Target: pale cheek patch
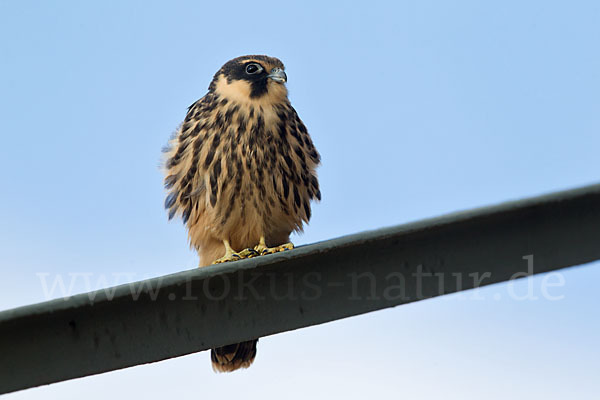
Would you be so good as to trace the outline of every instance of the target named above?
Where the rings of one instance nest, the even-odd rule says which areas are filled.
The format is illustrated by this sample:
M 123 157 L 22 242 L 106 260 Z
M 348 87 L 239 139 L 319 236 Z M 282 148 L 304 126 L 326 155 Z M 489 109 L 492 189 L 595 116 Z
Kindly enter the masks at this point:
M 249 83 L 245 81 L 241 80 L 232 81 L 230 84 L 224 76 L 225 75 L 220 75 L 217 81 L 215 91 L 220 97 L 224 97 L 232 101 L 242 102 L 246 102 L 250 101 L 250 96 L 251 88 Z
M 267 93 L 257 98 L 250 98 L 251 86 L 247 81 L 241 80 L 236 80 L 229 83 L 224 75 L 220 75 L 215 86 L 215 92 L 221 97 L 227 98 L 230 101 L 241 104 L 260 106 L 270 106 L 281 103 L 286 101 L 287 97 L 287 90 L 284 84 L 282 84 L 272 81 L 268 82 L 268 88 Z

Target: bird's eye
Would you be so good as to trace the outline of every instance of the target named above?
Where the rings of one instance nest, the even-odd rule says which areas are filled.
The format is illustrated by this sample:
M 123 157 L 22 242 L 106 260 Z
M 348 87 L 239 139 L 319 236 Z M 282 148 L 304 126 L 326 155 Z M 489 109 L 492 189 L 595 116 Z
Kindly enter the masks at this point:
M 251 63 L 246 66 L 246 73 L 249 74 L 257 74 L 263 71 L 263 67 L 256 63 Z

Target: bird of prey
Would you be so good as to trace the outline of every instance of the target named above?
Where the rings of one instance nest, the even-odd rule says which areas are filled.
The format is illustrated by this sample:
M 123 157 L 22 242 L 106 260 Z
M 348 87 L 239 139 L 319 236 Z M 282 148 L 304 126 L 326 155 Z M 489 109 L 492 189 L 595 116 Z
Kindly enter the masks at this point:
M 209 86 L 207 94 L 190 106 L 184 121 L 165 149 L 165 187 L 168 193 L 164 204 L 170 219 L 179 216 L 187 226 L 190 245 L 198 251 L 201 266 L 282 251 L 294 247 L 288 240 L 292 231 L 302 231 L 303 224 L 308 222 L 311 216 L 310 200 L 321 200 L 321 195 L 315 170 L 321 160 L 305 127 L 288 99 L 284 66 L 279 59 L 261 55 L 239 57 L 229 61 L 218 70 Z M 249 367 L 255 358 L 257 340 L 252 340 L 211 350 L 213 369 L 219 373 Z

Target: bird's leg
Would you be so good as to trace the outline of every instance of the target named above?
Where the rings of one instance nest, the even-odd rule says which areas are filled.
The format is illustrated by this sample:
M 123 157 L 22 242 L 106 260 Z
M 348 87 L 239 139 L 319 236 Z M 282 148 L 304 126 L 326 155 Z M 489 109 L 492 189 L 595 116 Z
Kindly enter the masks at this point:
M 264 236 L 261 236 L 258 245 L 253 249 L 261 255 L 271 254 L 287 250 L 290 250 L 294 248 L 293 244 L 289 242 L 275 247 L 267 247 Z
M 214 261 L 213 264 L 217 264 L 231 261 L 235 261 L 246 257 L 243 257 L 232 249 L 228 240 L 223 240 L 223 241 L 225 248 L 225 255 L 222 257 Z

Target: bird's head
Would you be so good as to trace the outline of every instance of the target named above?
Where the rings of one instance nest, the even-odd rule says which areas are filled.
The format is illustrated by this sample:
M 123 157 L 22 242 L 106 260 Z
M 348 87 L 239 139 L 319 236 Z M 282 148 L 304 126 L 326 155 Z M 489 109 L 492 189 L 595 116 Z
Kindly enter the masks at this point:
M 215 75 L 208 89 L 218 95 L 231 101 L 242 103 L 256 102 L 269 104 L 276 104 L 287 100 L 287 91 L 285 84 L 287 77 L 284 71 L 284 65 L 279 59 L 262 55 L 251 55 L 238 57 L 227 62 Z

